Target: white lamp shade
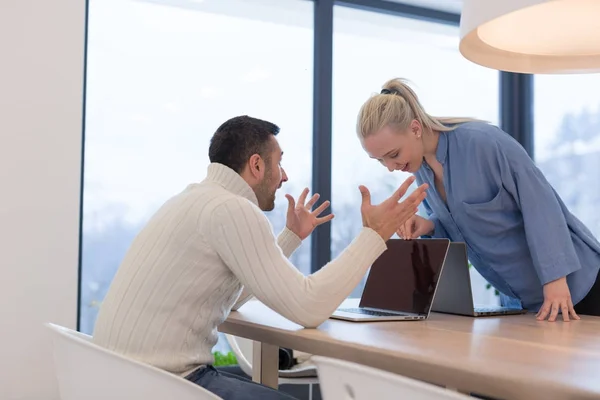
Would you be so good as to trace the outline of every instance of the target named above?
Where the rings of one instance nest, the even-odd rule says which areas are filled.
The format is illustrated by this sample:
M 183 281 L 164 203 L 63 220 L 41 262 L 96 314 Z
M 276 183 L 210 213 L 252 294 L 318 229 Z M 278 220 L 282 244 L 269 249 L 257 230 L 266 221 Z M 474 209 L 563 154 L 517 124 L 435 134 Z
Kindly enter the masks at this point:
M 600 0 L 465 0 L 460 23 L 460 52 L 465 58 L 480 65 L 504 71 L 526 73 L 587 73 L 600 72 Z

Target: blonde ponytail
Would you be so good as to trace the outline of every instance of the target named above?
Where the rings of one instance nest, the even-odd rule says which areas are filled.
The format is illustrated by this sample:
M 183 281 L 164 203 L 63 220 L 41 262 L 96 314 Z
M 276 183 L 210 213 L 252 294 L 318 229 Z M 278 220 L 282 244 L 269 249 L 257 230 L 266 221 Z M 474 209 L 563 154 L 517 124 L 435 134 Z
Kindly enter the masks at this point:
M 387 126 L 393 126 L 401 130 L 407 129 L 413 119 L 419 120 L 425 131 L 437 131 L 444 132 L 453 130 L 459 124 L 477 120 L 472 118 L 442 117 L 434 117 L 427 114 L 420 103 L 417 95 L 408 85 L 405 79 L 397 78 L 388 81 L 383 85 L 381 93 L 374 96 L 367 100 L 360 109 L 357 120 L 357 133 L 359 138 L 363 139 Z

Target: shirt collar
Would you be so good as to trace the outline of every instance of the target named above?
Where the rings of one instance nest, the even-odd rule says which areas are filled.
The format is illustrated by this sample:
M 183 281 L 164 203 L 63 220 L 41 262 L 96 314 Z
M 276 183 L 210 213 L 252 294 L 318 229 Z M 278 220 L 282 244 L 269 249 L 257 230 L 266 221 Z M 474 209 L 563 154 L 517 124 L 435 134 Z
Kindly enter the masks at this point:
M 440 132 L 438 136 L 438 143 L 436 153 L 436 158 L 442 165 L 445 164 L 446 159 L 448 151 L 448 139 L 447 132 Z
M 258 206 L 258 201 L 255 193 L 251 187 L 248 184 L 240 175 L 230 168 L 222 164 L 216 163 L 212 163 L 208 166 L 208 170 L 206 180 L 213 182 L 221 186 L 228 191 L 232 193 L 243 197 L 249 200 L 253 203 Z

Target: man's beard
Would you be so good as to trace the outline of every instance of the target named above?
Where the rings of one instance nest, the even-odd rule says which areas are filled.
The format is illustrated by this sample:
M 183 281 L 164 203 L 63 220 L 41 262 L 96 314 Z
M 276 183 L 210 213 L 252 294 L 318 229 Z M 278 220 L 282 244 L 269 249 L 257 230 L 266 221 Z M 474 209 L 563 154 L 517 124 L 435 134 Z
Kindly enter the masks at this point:
M 263 211 L 272 211 L 275 207 L 275 193 L 277 189 L 273 190 L 273 177 L 272 170 L 267 170 L 264 178 L 262 182 L 257 186 L 255 191 L 257 198 L 259 206 Z

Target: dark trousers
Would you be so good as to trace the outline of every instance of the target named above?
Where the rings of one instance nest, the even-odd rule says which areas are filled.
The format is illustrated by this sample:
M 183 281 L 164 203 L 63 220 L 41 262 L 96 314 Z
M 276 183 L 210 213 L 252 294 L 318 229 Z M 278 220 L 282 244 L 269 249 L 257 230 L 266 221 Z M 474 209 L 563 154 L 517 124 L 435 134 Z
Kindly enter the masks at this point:
M 200 386 L 226 400 L 297 400 L 287 394 L 252 381 L 234 374 L 231 374 L 223 371 L 219 371 L 212 366 L 206 366 L 198 369 L 186 377 L 186 379 Z
M 600 272 L 596 279 L 595 283 L 588 293 L 585 298 L 574 307 L 576 313 L 582 315 L 600 316 Z

